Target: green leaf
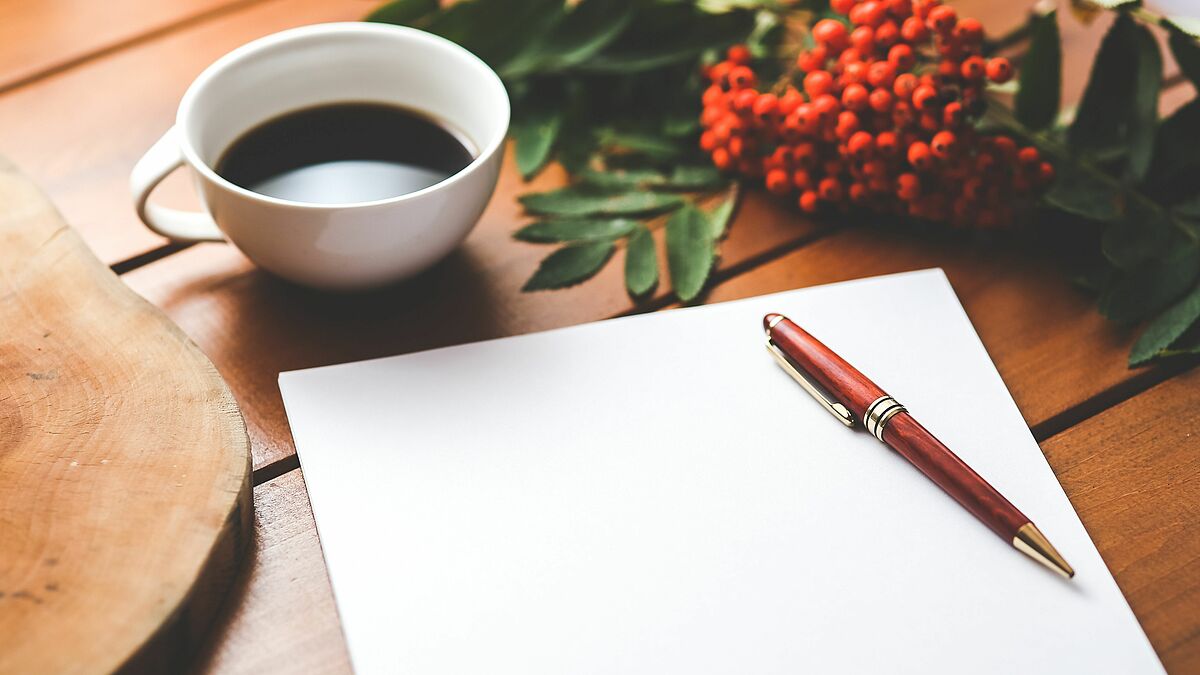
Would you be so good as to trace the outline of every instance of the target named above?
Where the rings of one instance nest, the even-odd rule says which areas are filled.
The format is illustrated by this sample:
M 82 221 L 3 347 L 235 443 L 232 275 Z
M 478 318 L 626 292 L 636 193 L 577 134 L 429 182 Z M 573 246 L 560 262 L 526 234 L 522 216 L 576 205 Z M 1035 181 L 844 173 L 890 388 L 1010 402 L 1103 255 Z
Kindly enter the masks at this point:
M 707 216 L 689 203 L 673 214 L 666 224 L 666 244 L 668 265 L 674 291 L 681 301 L 689 302 L 697 297 L 703 288 L 715 260 L 713 228 Z
M 734 183 L 728 190 L 726 198 L 711 211 L 708 215 L 711 225 L 712 236 L 714 240 L 719 240 L 724 237 L 738 201 L 738 186 Z
M 408 25 L 438 10 L 439 6 L 438 0 L 393 0 L 378 7 L 365 17 L 364 21 L 387 23 L 401 25 Z
M 1069 144 L 1076 150 L 1102 147 L 1122 136 L 1131 109 L 1138 61 L 1138 50 L 1135 37 L 1138 28 L 1133 19 L 1121 12 L 1104 38 L 1093 63 L 1086 88 L 1075 119 L 1068 132 Z
M 1195 39 L 1178 30 L 1173 30 L 1170 35 L 1169 44 L 1172 53 L 1182 72 L 1196 87 L 1200 89 L 1200 46 Z
M 1121 215 L 1117 200 L 1119 195 L 1113 190 L 1112 186 L 1085 172 L 1071 169 L 1071 165 L 1065 162 L 1060 164 L 1060 175 L 1043 198 L 1050 205 L 1063 211 L 1101 222 L 1111 222 L 1119 219 Z
M 649 134 L 626 132 L 620 132 L 609 128 L 600 130 L 598 137 L 600 144 L 609 150 L 625 150 L 645 155 L 652 158 L 667 160 L 675 158 L 683 152 L 683 147 L 678 143 L 666 138 Z
M 582 69 L 598 72 L 630 74 L 694 60 L 707 49 L 718 49 L 743 40 L 748 36 L 753 28 L 754 11 L 736 10 L 716 15 L 705 13 L 686 3 L 650 4 L 639 10 L 630 27 L 621 37 L 599 53 L 578 66 Z
M 522 228 L 515 233 L 514 237 L 520 240 L 537 243 L 611 240 L 629 235 L 639 225 L 637 221 L 626 219 L 581 219 L 579 220 L 550 220 L 536 222 Z
M 562 0 L 524 0 L 520 3 L 509 0 L 465 0 L 456 3 L 437 13 L 424 28 L 428 31 L 457 43 L 481 58 L 497 71 L 502 71 L 505 63 L 521 51 L 530 39 L 552 29 L 564 16 Z M 523 39 L 515 39 L 514 35 L 521 35 Z
M 1176 215 L 1187 219 L 1200 220 L 1200 194 L 1198 194 L 1172 207 L 1172 212 Z
M 1146 176 L 1152 162 L 1158 123 L 1158 107 L 1162 84 L 1163 63 L 1157 40 L 1146 27 L 1138 24 L 1133 34 L 1137 52 L 1137 69 L 1129 125 L 1129 165 L 1131 174 L 1137 182 Z
M 1126 323 L 1139 320 L 1152 315 L 1175 300 L 1194 284 L 1200 272 L 1200 249 L 1193 245 L 1176 248 L 1164 259 L 1157 259 L 1146 262 L 1123 277 L 1101 295 L 1098 306 L 1101 314 L 1116 322 Z
M 1031 42 L 1021 68 L 1018 91 L 1015 98 L 1015 113 L 1018 120 L 1027 127 L 1035 130 L 1045 128 L 1054 122 L 1057 117 L 1061 98 L 1061 87 L 1062 55 L 1056 10 L 1031 19 Z
M 515 142 L 515 160 L 519 171 L 525 180 L 531 179 L 545 166 L 550 157 L 562 125 L 563 116 L 560 110 L 550 105 L 543 97 L 535 106 L 514 122 L 512 132 Z
M 620 36 L 633 18 L 633 4 L 625 0 L 583 0 L 571 10 L 555 29 L 543 34 L 542 38 L 531 42 L 507 65 L 502 73 L 506 78 L 521 77 L 534 73 L 544 73 L 564 70 L 587 60 Z
M 1137 208 L 1128 217 L 1107 227 L 1103 232 L 1101 238 L 1101 247 L 1105 257 L 1117 267 L 1125 269 L 1131 268 L 1159 255 L 1164 251 L 1170 240 L 1170 225 L 1159 216 L 1143 213 Z
M 1150 323 L 1134 345 L 1129 356 L 1129 366 L 1135 366 L 1144 364 L 1168 348 L 1186 332 L 1200 317 L 1200 286 L 1197 286 L 1180 301 L 1165 311 Z
M 674 168 L 669 178 L 663 183 L 663 187 L 687 191 L 698 191 L 713 188 L 723 183 L 723 179 L 719 171 L 713 165 L 679 165 Z
M 586 243 L 569 245 L 555 251 L 542 261 L 537 270 L 521 290 L 527 291 L 562 288 L 580 283 L 595 275 L 603 266 L 613 253 L 615 246 L 612 241 L 598 241 Z
M 650 232 L 644 225 L 639 225 L 627 241 L 625 268 L 625 282 L 629 294 L 635 297 L 646 294 L 657 285 L 658 277 L 658 262 L 653 238 Z
M 645 191 L 606 191 L 581 185 L 569 187 L 553 191 L 523 195 L 519 199 L 528 212 L 552 216 L 579 217 L 597 215 L 634 215 L 660 213 L 678 208 L 684 203 L 679 196 Z
M 589 169 L 581 172 L 581 180 L 586 184 L 600 188 L 616 190 L 620 189 L 643 188 L 664 184 L 665 178 L 660 172 L 650 169 L 631 169 L 609 170 L 604 171 Z

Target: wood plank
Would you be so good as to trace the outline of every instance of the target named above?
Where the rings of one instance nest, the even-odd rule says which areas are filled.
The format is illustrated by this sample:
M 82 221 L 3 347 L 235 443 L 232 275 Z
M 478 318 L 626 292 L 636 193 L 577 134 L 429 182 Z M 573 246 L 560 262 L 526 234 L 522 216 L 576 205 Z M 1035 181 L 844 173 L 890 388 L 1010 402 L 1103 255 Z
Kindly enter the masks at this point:
M 0 95 L 0 148 L 42 187 L 102 261 L 110 264 L 164 243 L 163 239 L 147 230 L 136 218 L 128 191 L 128 175 L 135 161 L 173 122 L 178 102 L 189 83 L 213 60 L 241 44 L 267 34 L 298 25 L 359 18 L 369 6 L 360 0 L 270 0 L 200 21 L 186 30 L 141 43 Z M 197 203 L 183 172 L 178 172 L 159 189 L 162 201 L 187 208 Z M 93 3 L 98 10 L 106 4 Z
M 1065 273 L 1055 266 L 1049 255 L 1013 243 L 972 241 L 942 235 L 922 236 L 893 229 L 855 228 L 807 246 L 715 287 L 707 301 L 730 300 L 754 295 L 869 276 L 933 267 L 943 268 L 1029 425 L 1035 429 L 1083 402 L 1144 375 L 1145 371 L 1132 371 L 1126 368 L 1126 356 L 1134 333 L 1108 322 L 1097 313 L 1092 299 L 1070 285 Z
M 528 188 L 521 181 L 509 155 L 495 195 L 478 225 L 462 246 L 440 265 L 413 281 L 390 290 L 356 295 L 324 294 L 292 286 L 258 270 L 233 247 L 222 244 L 203 244 L 126 274 L 125 281 L 171 316 L 216 363 L 240 402 L 251 434 L 255 469 L 295 456 L 276 381 L 281 371 L 394 354 L 552 328 L 601 319 L 632 310 L 635 306 L 623 289 L 621 255 L 593 280 L 575 289 L 527 294 L 518 290 L 551 248 L 514 241 L 510 235 L 524 218 L 513 195 Z M 811 236 L 815 227 L 787 208 L 757 194 L 745 201 L 723 249 L 718 272 L 731 269 Z M 533 187 L 548 187 L 562 183 L 563 174 L 550 170 L 538 178 Z M 664 304 L 668 295 L 661 287 L 654 302 Z
M 1200 404 L 1200 370 L 1194 370 L 1155 387 L 1044 442 L 1043 451 L 1169 673 L 1200 673 L 1200 438 L 1195 421 Z
M 102 3 L 85 0 L 61 0 L 53 2 L 9 2 L 0 4 L 0 92 L 53 71 L 62 69 L 95 55 L 210 13 L 241 4 L 246 4 L 246 0 L 176 0 L 169 2 L 150 0 L 110 0 Z
M 297 469 L 254 488 L 254 555 L 235 590 L 225 600 L 226 617 L 210 636 L 208 650 L 197 659 L 196 673 L 220 673 L 224 675 L 284 673 L 350 673 L 349 662 L 301 472 Z
M 173 323 L 131 291 L 92 254 L 33 183 L 0 158 L 0 322 L 6 332 L 0 356 L 0 543 L 0 673 L 66 673 L 111 672 L 122 666 L 134 672 L 168 672 L 180 669 L 206 631 L 245 556 L 249 535 L 251 487 L 248 440 L 242 419 L 220 375 Z

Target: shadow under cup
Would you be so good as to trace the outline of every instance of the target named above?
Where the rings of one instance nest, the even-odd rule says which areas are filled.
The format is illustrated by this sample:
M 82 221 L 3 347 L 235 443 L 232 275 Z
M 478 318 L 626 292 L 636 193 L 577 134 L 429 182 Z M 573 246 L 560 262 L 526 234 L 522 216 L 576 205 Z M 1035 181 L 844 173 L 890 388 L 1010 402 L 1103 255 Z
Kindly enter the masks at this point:
M 500 79 L 478 58 L 451 42 L 414 29 L 364 23 L 313 25 L 269 36 L 231 52 L 206 70 L 183 97 L 176 127 L 183 156 L 195 170 L 198 188 L 207 208 L 223 233 L 259 265 L 285 278 L 317 287 L 349 289 L 377 286 L 413 276 L 450 252 L 473 227 L 494 189 L 509 119 L 509 101 Z M 286 201 L 252 192 L 221 178 L 213 168 L 230 145 L 247 131 L 268 120 L 299 109 L 345 102 L 370 102 L 394 105 L 421 112 L 463 134 L 477 152 L 473 161 L 457 173 L 425 189 L 382 200 L 345 204 L 317 204 Z

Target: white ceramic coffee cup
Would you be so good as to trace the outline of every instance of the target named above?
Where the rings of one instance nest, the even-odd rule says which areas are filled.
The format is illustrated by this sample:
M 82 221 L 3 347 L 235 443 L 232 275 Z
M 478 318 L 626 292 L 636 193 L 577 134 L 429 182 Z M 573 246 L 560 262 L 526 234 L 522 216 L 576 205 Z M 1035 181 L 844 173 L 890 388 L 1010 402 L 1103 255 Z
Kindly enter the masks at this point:
M 416 274 L 448 254 L 473 228 L 495 187 L 511 111 L 507 93 L 498 76 L 477 57 L 452 42 L 415 29 L 368 23 L 331 23 L 295 28 L 253 41 L 220 58 L 199 75 L 182 98 L 175 125 L 135 165 L 130 181 L 138 214 L 150 229 L 177 242 L 231 241 L 260 266 L 280 276 L 305 285 L 331 289 L 360 289 L 388 284 Z M 454 128 L 475 146 L 476 158 L 460 172 L 426 189 L 377 201 L 333 205 L 290 201 L 258 194 L 225 180 L 212 169 L 222 153 L 244 132 L 279 114 L 320 104 L 364 101 L 389 103 L 424 112 Z M 188 212 L 167 208 L 149 201 L 150 192 L 169 172 L 188 164 L 207 212 Z

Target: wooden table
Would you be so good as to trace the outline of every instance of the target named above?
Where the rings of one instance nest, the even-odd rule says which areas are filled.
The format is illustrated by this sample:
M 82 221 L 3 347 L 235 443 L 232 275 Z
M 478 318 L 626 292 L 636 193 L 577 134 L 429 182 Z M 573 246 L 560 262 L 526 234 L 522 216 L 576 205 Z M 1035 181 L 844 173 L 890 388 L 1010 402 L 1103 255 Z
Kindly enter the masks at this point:
M 197 666 L 211 672 L 344 672 L 348 661 L 302 479 L 275 379 L 280 371 L 510 335 L 671 306 L 664 293 L 637 307 L 625 295 L 616 265 L 582 287 L 555 293 L 521 294 L 518 289 L 546 249 L 513 241 L 509 235 L 523 219 L 512 196 L 524 188 L 510 163 L 482 221 L 464 245 L 436 269 L 399 289 L 349 298 L 331 297 L 290 286 L 255 269 L 236 249 L 225 245 L 170 246 L 136 222 L 125 183 L 133 162 L 169 126 L 185 86 L 213 59 L 247 40 L 291 26 L 361 17 L 373 4 L 365 0 L 117 0 L 104 3 L 61 0 L 0 4 L 0 150 L 42 185 L 96 253 L 136 290 L 165 311 L 213 360 L 242 406 L 254 449 L 256 547 Z M 1173 672 L 1200 672 L 1200 375 L 1177 364 L 1130 372 L 1124 362 L 1133 334 L 1106 323 L 1045 256 L 1014 244 L 950 241 L 819 226 L 752 194 L 737 214 L 706 303 L 876 274 L 943 266 L 1030 426 L 1165 665 Z M 1066 99 L 1077 100 L 1105 21 L 1086 28 L 1064 16 Z M 1023 21 L 1021 3 L 958 2 L 997 34 Z M 165 200 L 184 207 L 195 203 L 184 178 L 175 175 L 164 187 Z M 1176 77 L 1162 104 L 1169 110 L 1196 94 Z M 550 170 L 536 182 L 544 187 L 562 182 L 562 175 Z M 452 314 L 474 321 L 441 321 Z

